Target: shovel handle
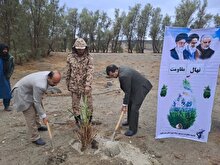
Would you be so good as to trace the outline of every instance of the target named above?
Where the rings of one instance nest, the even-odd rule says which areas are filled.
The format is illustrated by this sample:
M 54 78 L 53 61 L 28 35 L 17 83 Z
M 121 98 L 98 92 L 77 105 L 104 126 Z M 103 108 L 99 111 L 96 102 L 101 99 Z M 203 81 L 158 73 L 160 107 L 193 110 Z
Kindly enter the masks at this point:
M 52 148 L 51 152 L 55 151 L 54 150 L 54 145 L 52 139 L 51 128 L 50 130 L 49 122 L 46 122 L 46 123 L 48 130 L 49 135 Z
M 119 126 L 121 121 L 124 114 L 124 111 L 121 111 L 121 115 L 120 115 L 119 119 L 115 128 L 115 132 L 117 130 Z
M 50 130 L 49 122 L 46 123 L 49 135 L 50 139 L 52 139 L 51 128 Z

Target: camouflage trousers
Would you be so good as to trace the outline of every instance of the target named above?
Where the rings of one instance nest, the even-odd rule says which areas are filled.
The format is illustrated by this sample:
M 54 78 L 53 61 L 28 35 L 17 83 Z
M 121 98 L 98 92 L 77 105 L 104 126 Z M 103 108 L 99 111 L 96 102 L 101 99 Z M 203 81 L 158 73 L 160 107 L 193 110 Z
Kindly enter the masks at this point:
M 40 137 L 39 133 L 38 132 L 38 127 L 40 127 L 41 126 L 39 116 L 37 112 L 33 106 L 34 105 L 30 106 L 27 110 L 23 111 L 23 114 L 25 118 L 27 127 L 28 127 L 28 132 L 30 136 L 31 141 L 35 141 L 39 139 Z
M 82 93 L 71 92 L 73 93 L 71 94 L 72 100 L 72 107 L 74 115 L 76 116 L 80 115 L 80 105 L 81 97 L 83 100 L 86 96 L 87 98 L 87 102 L 88 108 L 92 115 L 93 111 L 93 101 L 91 92 L 87 93 L 88 94 Z

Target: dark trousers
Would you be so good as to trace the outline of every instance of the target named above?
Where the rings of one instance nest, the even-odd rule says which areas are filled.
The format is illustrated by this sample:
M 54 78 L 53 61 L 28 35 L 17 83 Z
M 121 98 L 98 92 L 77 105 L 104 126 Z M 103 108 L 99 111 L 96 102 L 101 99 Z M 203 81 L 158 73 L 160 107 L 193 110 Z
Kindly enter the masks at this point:
M 10 104 L 10 99 L 3 99 L 3 102 L 4 108 L 8 108 Z
M 138 95 L 132 98 L 136 98 L 137 99 L 132 99 L 129 101 L 128 108 L 127 117 L 127 121 L 129 125 L 129 130 L 130 130 L 136 133 L 138 129 L 139 110 L 146 96 L 149 91 L 145 88 L 143 88 L 143 90 L 139 92 L 138 91 Z
M 131 130 L 136 133 L 138 129 L 138 124 L 139 114 L 139 110 L 141 106 L 141 104 L 136 104 L 131 102 L 133 101 L 130 101 L 128 107 L 127 117 L 127 121 L 129 125 L 129 130 Z

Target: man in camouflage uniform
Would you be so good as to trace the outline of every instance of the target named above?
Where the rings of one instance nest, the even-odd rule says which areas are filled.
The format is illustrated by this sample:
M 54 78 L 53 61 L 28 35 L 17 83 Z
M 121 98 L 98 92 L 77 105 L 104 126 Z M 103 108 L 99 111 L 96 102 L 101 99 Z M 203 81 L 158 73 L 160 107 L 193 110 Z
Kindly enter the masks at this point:
M 88 48 L 86 43 L 82 38 L 78 38 L 75 42 L 72 48 L 72 53 L 67 56 L 67 65 L 66 80 L 66 84 L 68 89 L 71 93 L 72 101 L 72 107 L 76 122 L 76 123 L 79 127 L 80 121 L 80 101 L 81 97 L 85 98 L 85 95 L 87 98 L 87 102 L 90 113 L 91 111 L 90 121 L 91 123 L 93 109 L 92 98 L 92 87 L 91 87 L 93 79 L 93 74 L 94 68 L 93 63 L 93 59 L 89 53 Z

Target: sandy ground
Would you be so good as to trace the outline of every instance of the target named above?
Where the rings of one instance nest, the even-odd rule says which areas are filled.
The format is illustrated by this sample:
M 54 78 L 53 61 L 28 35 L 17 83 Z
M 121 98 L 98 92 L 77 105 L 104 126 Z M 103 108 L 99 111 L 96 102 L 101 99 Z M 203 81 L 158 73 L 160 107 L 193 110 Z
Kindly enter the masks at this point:
M 135 136 L 130 138 L 123 135 L 126 129 L 121 126 L 114 139 L 122 144 L 120 154 L 113 157 L 109 157 L 97 150 L 89 148 L 83 153 L 78 152 L 72 145 L 73 141 L 77 139 L 77 135 L 74 131 L 76 127 L 73 119 L 68 111 L 71 107 L 71 99 L 65 85 L 65 78 L 63 77 L 61 82 L 58 86 L 62 91 L 61 95 L 52 95 L 45 96 L 43 102 L 50 121 L 52 132 L 55 151 L 51 153 L 51 145 L 49 136 L 47 132 L 40 133 L 42 137 L 47 143 L 45 146 L 37 147 L 28 140 L 26 127 L 24 118 L 22 114 L 15 111 L 9 112 L 3 111 L 2 102 L 0 102 L 0 165 L 59 165 L 57 164 L 67 165 L 71 164 L 82 165 L 86 164 L 97 165 L 103 164 L 110 165 L 122 165 L 126 164 L 133 165 L 157 164 L 172 165 L 193 165 L 197 164 L 202 165 L 215 165 L 220 164 L 220 107 L 220 97 L 219 77 L 218 83 L 212 116 L 212 126 L 208 142 L 204 143 L 181 139 L 164 139 L 156 140 L 155 136 L 157 105 L 157 91 L 159 75 L 160 58 L 160 54 L 145 53 L 147 54 L 94 54 L 95 69 L 93 89 L 94 109 L 94 119 L 102 122 L 102 124 L 93 127 L 97 130 L 97 138 L 108 140 L 111 137 L 120 114 L 120 107 L 122 102 L 123 94 L 119 87 L 118 79 L 107 79 L 105 73 L 105 67 L 109 64 L 114 63 L 117 65 L 125 65 L 130 66 L 144 74 L 152 83 L 154 87 L 146 98 L 140 110 L 139 132 Z M 23 76 L 36 71 L 57 69 L 64 73 L 65 69 L 65 61 L 67 53 L 55 53 L 51 56 L 39 61 L 32 61 L 22 66 L 17 66 L 11 80 L 12 85 Z M 112 82 L 112 86 L 107 87 L 108 82 Z

